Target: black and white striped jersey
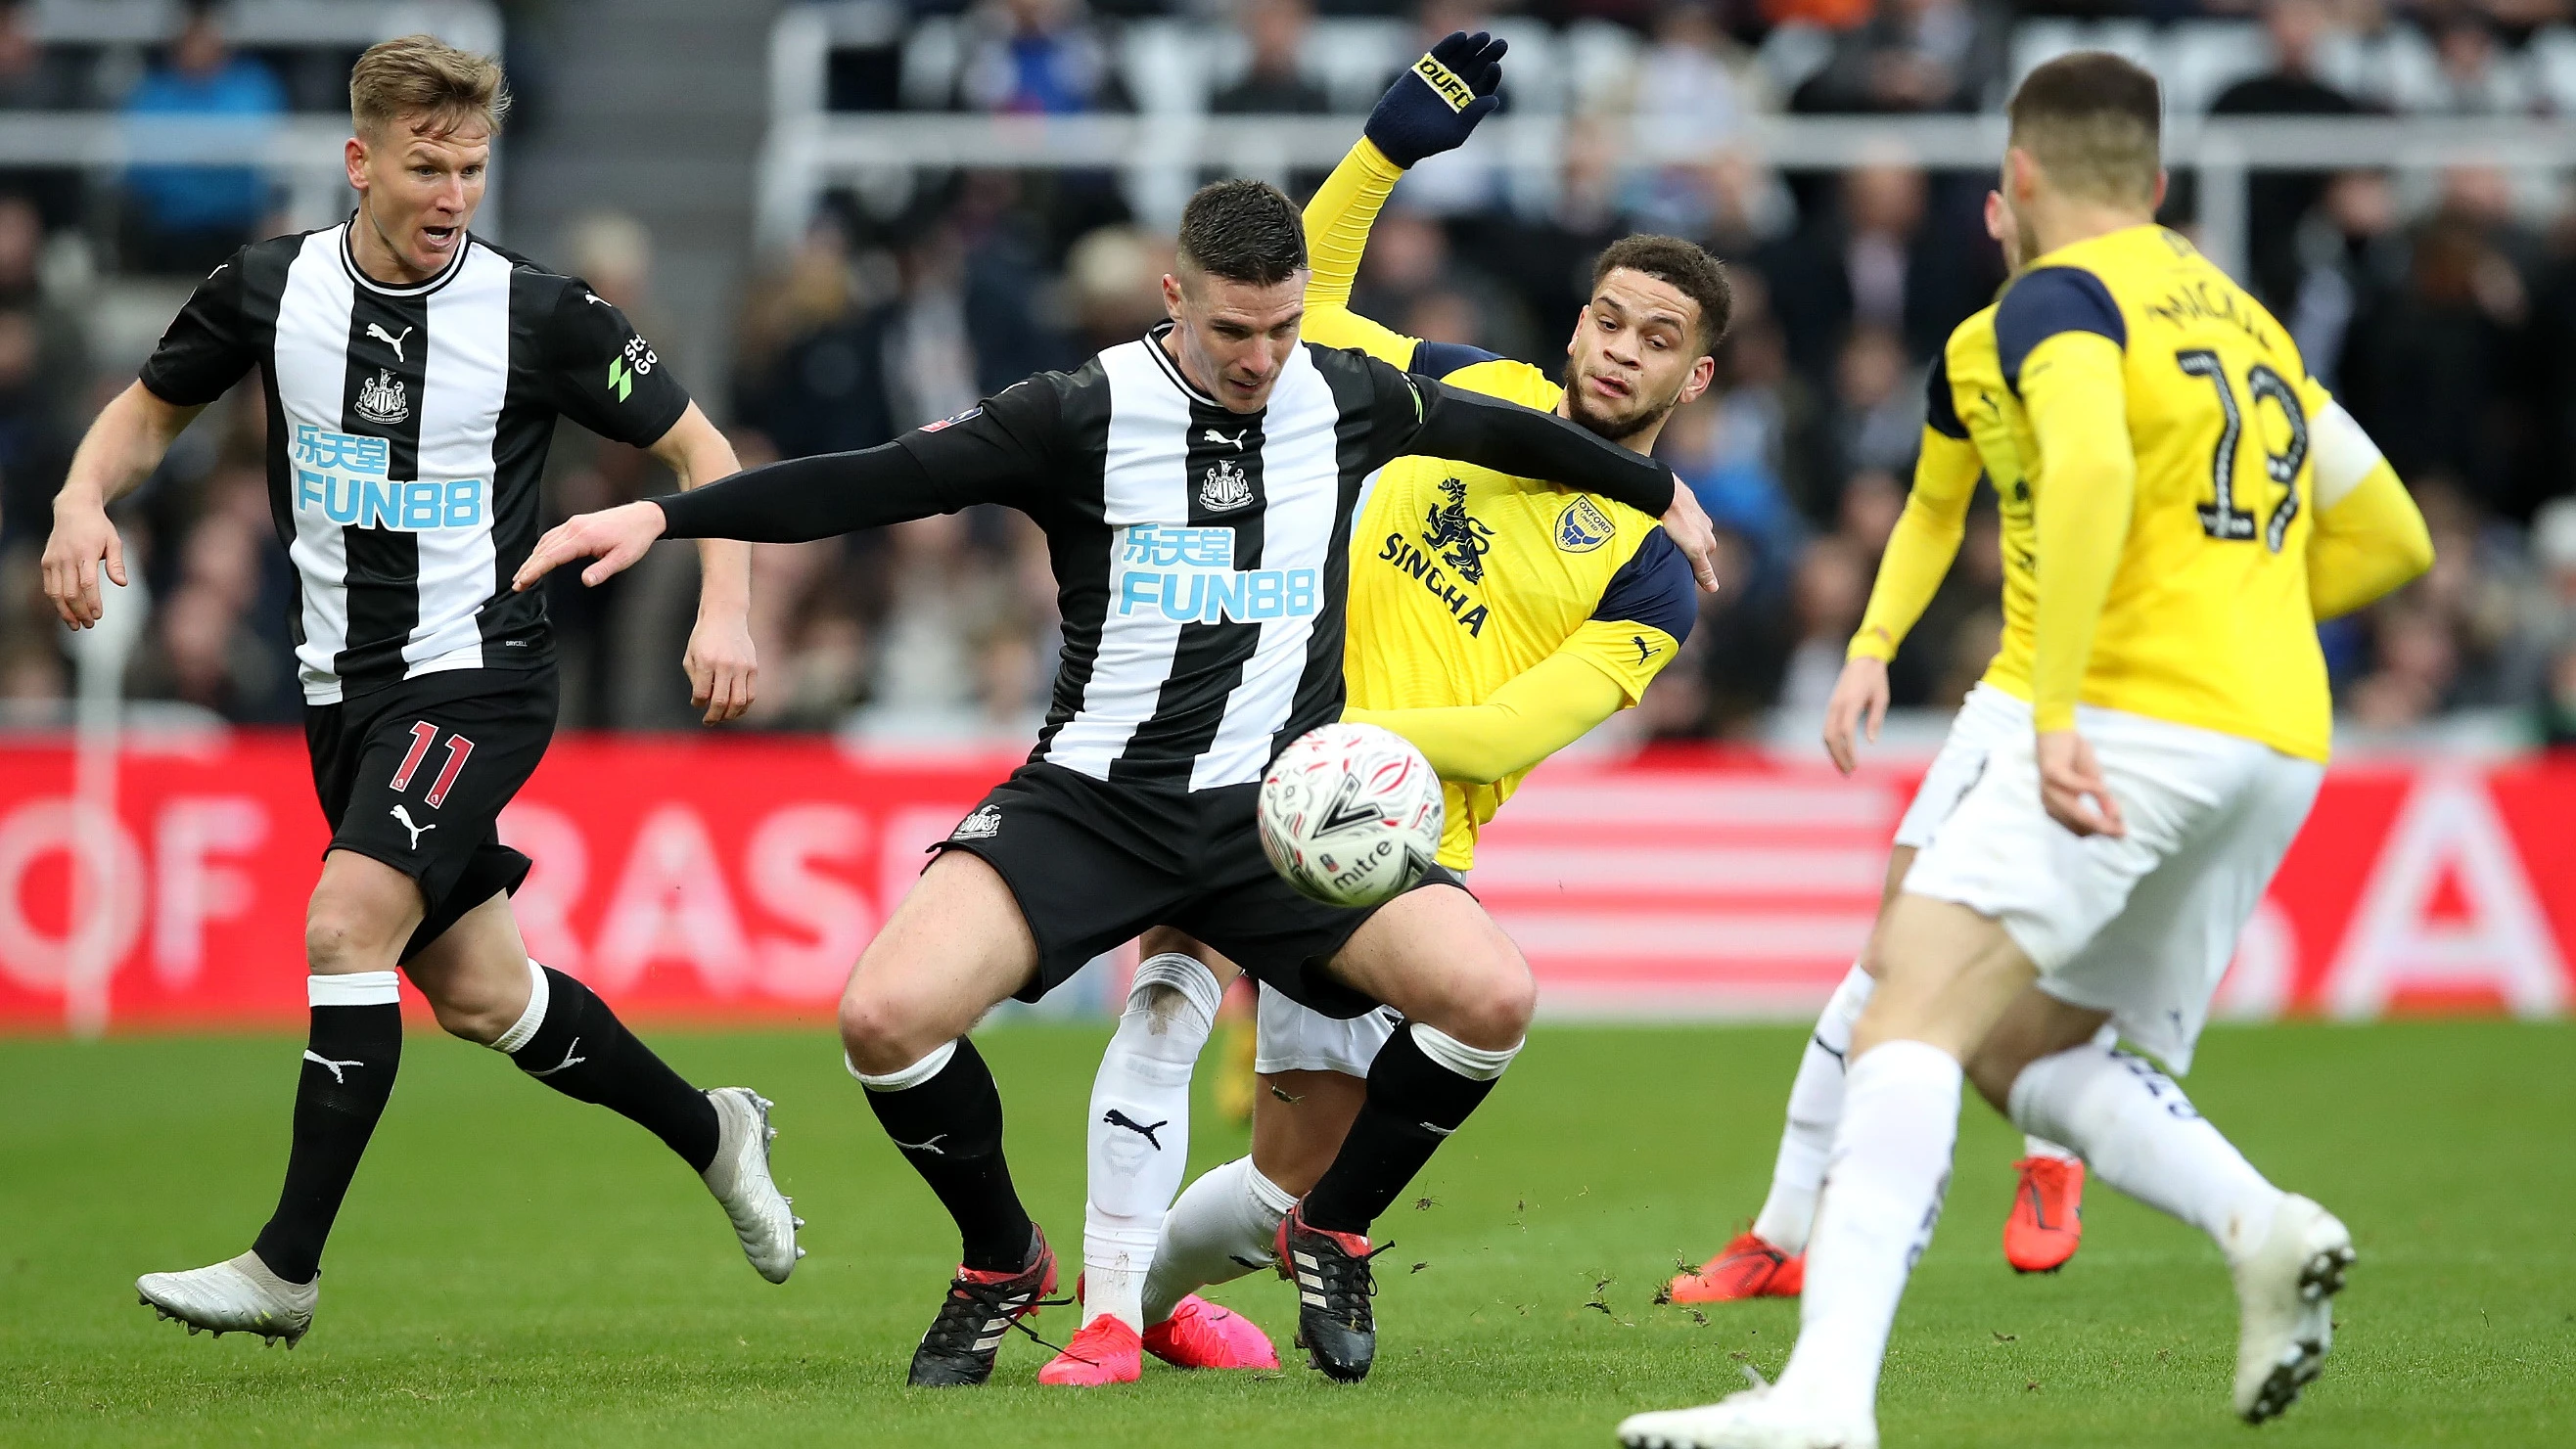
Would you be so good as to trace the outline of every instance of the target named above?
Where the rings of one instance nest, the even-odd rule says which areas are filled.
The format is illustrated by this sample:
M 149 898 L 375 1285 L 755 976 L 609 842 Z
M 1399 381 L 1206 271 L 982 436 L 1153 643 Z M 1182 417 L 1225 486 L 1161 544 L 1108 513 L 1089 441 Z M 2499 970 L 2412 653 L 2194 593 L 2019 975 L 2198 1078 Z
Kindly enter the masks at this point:
M 298 571 L 296 643 L 305 700 L 322 705 L 416 676 L 453 669 L 549 667 L 553 650 L 541 596 L 510 592 L 510 580 L 540 534 L 539 483 L 558 416 L 637 447 L 655 443 L 685 412 L 690 399 L 621 313 L 584 286 L 470 236 L 444 273 L 416 285 L 392 286 L 365 276 L 350 255 L 347 225 L 252 243 L 206 277 L 141 372 L 141 383 L 163 401 L 187 407 L 212 402 L 256 365 L 263 370 L 272 519 Z
M 991 501 L 1026 511 L 1047 533 L 1063 621 L 1064 648 L 1045 725 L 1031 758 L 1104 780 L 1203 790 L 1253 782 L 1288 741 L 1340 715 L 1348 532 L 1364 478 L 1396 456 L 1420 452 L 1563 481 L 1662 514 L 1673 496 L 1670 472 L 1555 417 L 1405 373 L 1361 353 L 1305 344 L 1293 349 L 1262 412 L 1236 414 L 1191 386 L 1162 343 L 1168 324 L 1141 340 L 1108 349 L 1075 372 L 1037 374 L 960 416 L 919 429 L 881 448 L 772 465 L 684 495 L 661 499 L 671 535 L 802 540 Z

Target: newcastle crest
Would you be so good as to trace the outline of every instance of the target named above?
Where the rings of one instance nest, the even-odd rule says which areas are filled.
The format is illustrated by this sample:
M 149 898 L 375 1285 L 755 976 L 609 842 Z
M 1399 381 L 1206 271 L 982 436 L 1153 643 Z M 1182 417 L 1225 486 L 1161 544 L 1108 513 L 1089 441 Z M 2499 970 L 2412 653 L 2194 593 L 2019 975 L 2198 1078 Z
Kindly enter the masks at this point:
M 970 841 L 990 839 L 997 835 L 1001 827 L 1001 818 L 997 806 L 987 804 L 969 814 L 952 832 L 951 841 Z
M 1218 459 L 1203 477 L 1197 496 L 1200 507 L 1209 512 L 1224 512 L 1245 507 L 1253 501 L 1253 490 L 1248 476 L 1230 460 Z
M 404 422 L 410 416 L 405 381 L 393 377 L 388 369 L 380 369 L 376 377 L 361 384 L 354 410 L 364 420 L 381 425 L 394 425 Z

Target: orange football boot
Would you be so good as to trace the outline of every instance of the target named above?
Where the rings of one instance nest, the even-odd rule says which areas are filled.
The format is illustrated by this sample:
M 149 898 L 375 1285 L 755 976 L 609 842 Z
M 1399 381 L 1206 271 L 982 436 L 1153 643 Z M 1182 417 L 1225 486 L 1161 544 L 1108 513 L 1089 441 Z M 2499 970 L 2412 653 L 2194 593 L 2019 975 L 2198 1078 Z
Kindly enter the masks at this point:
M 1764 1297 L 1795 1298 L 1803 1288 L 1803 1254 L 1788 1256 L 1747 1230 L 1739 1234 L 1697 1272 L 1677 1275 L 1667 1287 L 1668 1301 L 1684 1304 L 1731 1301 Z
M 1113 1315 L 1102 1314 L 1084 1325 L 1054 1359 L 1040 1369 L 1038 1382 L 1053 1386 L 1096 1387 L 1137 1381 L 1141 1376 L 1142 1343 L 1138 1331 Z
M 2019 1273 L 2054 1273 L 2075 1255 L 2081 1240 L 2081 1198 L 2087 1171 L 2081 1161 L 2036 1155 L 2019 1160 L 2013 1165 L 2020 1179 L 2013 1206 L 2003 1229 L 2003 1250 L 2009 1264 Z

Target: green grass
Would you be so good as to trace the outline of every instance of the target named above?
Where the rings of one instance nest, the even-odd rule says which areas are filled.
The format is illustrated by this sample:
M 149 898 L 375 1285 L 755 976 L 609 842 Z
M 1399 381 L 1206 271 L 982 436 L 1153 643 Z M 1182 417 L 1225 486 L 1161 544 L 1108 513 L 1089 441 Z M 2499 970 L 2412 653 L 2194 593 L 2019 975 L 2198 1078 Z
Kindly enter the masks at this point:
M 1277 1375 L 1185 1375 L 1150 1364 L 1144 1384 L 1088 1394 L 1037 1388 L 1041 1349 L 1015 1338 L 987 1390 L 915 1393 L 899 1383 L 953 1258 L 954 1235 L 877 1129 L 823 1034 L 661 1035 L 672 1060 L 699 1081 L 752 1083 L 779 1100 L 779 1173 L 808 1219 L 811 1256 L 783 1289 L 750 1274 L 703 1190 L 639 1130 L 530 1085 L 487 1052 L 414 1037 L 399 1091 L 341 1220 L 316 1331 L 291 1356 L 242 1337 L 189 1338 L 133 1302 L 131 1277 L 239 1252 L 274 1197 L 296 1046 L 279 1038 L 0 1044 L 0 1443 L 637 1444 L 1604 1446 L 1623 1412 L 1700 1401 L 1740 1385 L 1738 1358 L 1776 1372 L 1795 1332 L 1794 1305 L 1768 1301 L 1692 1317 L 1648 1302 L 1678 1252 L 1702 1255 L 1759 1202 L 1799 1034 L 1777 1029 L 1622 1031 L 1542 1030 L 1503 1087 L 1388 1220 L 1378 1371 L 1366 1386 L 1336 1390 L 1299 1365 Z M 2261 1441 L 2277 1445 L 2568 1445 L 2576 1431 L 2576 1028 L 2492 1023 L 2213 1031 L 2193 1094 L 2280 1181 L 2319 1196 L 2352 1223 L 2362 1254 L 2327 1377 Z M 2018 1143 L 1988 1111 L 1970 1107 L 1947 1219 L 1899 1319 L 1881 1410 L 1889 1444 L 2190 1446 L 2251 1442 L 2226 1413 L 2234 1312 L 2216 1251 L 2194 1233 L 2097 1188 L 2082 1255 L 2060 1276 L 2019 1280 L 1996 1248 Z M 1105 1028 L 1014 1024 L 983 1038 L 1012 1112 L 1012 1151 L 1024 1195 L 1069 1257 L 1079 1257 L 1081 1108 Z M 1287 1340 L 1294 1299 L 1277 1279 L 1249 1278 L 1217 1293 Z M 1193 1156 L 1202 1167 L 1243 1150 L 1203 1109 Z M 1585 1307 L 1603 1277 L 1610 1315 Z

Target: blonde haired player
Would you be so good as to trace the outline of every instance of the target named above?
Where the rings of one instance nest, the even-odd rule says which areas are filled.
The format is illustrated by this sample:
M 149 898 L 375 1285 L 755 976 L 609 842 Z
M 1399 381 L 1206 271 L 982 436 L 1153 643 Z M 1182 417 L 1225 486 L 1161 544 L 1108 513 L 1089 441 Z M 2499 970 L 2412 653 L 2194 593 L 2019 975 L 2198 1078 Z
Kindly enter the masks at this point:
M 1476 836 L 1532 767 L 1637 699 L 1677 650 L 1696 613 L 1689 568 L 1654 519 L 1612 502 L 1447 459 L 1408 456 L 1388 465 L 1372 484 L 1349 543 L 1348 718 L 1388 726 L 1419 745 L 1446 782 L 1447 824 L 1439 860 L 1460 872 L 1471 866 Z M 1264 989 L 1258 1012 L 1256 1069 L 1262 1074 L 1251 1155 L 1209 1171 L 1165 1214 L 1186 1163 L 1190 1071 L 1209 1033 L 1229 963 L 1175 932 L 1152 932 L 1089 1105 L 1090 1201 L 1086 1218 L 1084 1328 L 1039 1377 L 1049 1384 L 1091 1386 L 1137 1379 L 1144 1350 L 1186 1367 L 1271 1367 L 1277 1358 L 1259 1329 L 1191 1291 L 1271 1264 L 1280 1219 L 1330 1161 L 1367 1094 L 1372 1062 L 1395 1031 L 1424 1032 L 1384 1012 L 1336 1021 Z M 1305 293 L 1304 335 L 1475 391 L 1556 413 L 1643 454 L 1673 409 L 1705 391 L 1732 305 L 1722 268 L 1697 245 L 1670 237 L 1632 236 L 1604 250 L 1559 383 L 1534 366 L 1401 335 L 1347 310 L 1355 273 L 1374 218 L 1407 167 L 1460 143 L 1491 105 L 1504 43 L 1463 33 L 1445 39 L 1394 84 L 1353 149 L 1304 211 L 1313 274 Z
M 2015 94 L 2000 197 L 2027 266 L 1990 315 L 1993 371 L 1955 341 L 1946 361 L 1960 418 L 2006 505 L 2007 556 L 2028 592 L 2030 723 L 1996 743 L 1979 778 L 1923 844 L 1881 931 L 1882 982 L 1855 1027 L 1848 1084 L 1808 1255 L 1799 1341 L 1778 1381 L 1702 1408 L 1633 1416 L 1619 1427 L 1628 1445 L 1734 1449 L 1866 1449 L 1877 1444 L 1875 1392 L 1896 1304 L 1937 1218 L 1950 1167 L 1963 1079 L 2028 1132 L 2069 1145 L 2103 1181 L 2210 1233 L 2227 1259 L 2242 1314 L 2234 1409 L 2255 1423 L 2283 1412 L 2319 1370 L 2332 1340 L 2330 1303 L 2354 1257 L 2349 1232 L 2318 1204 L 2269 1184 L 2150 1063 L 2093 1041 L 2104 1024 L 2178 1070 L 2185 1066 L 2234 942 L 2313 800 L 2331 738 L 2331 704 L 2313 621 L 2367 603 L 2430 566 L 2425 529 L 2393 472 L 2311 379 L 2280 324 L 2183 239 L 2152 224 L 2163 186 L 2156 145 L 2160 99 L 2154 78 L 2118 57 L 2083 52 L 2040 66 Z
M 333 833 L 306 914 L 309 1026 L 279 1204 L 248 1250 L 211 1266 L 141 1276 L 140 1300 L 187 1327 L 297 1342 L 311 1327 L 325 1242 L 394 1085 L 403 1048 L 398 973 L 409 977 L 449 1033 L 494 1049 L 551 1090 L 616 1111 L 660 1137 L 721 1202 L 754 1269 L 783 1283 L 799 1257 L 793 1212 L 769 1174 L 768 1102 L 747 1088 L 696 1089 L 647 1048 L 584 983 L 530 960 L 509 905 L 531 862 L 499 841 L 495 821 L 548 747 L 557 709 L 555 654 L 542 596 L 511 593 L 507 576 L 537 540 L 546 457 L 559 419 L 654 453 L 687 488 L 739 468 L 731 448 L 618 310 L 580 282 L 499 250 L 471 232 L 508 96 L 500 63 L 416 34 L 370 46 L 352 67 L 345 163 L 357 204 L 340 226 L 250 243 L 201 281 L 134 383 L 93 422 L 55 504 L 44 586 L 66 623 L 84 628 L 100 619 L 99 568 L 121 585 L 126 569 L 107 503 L 142 484 L 197 413 L 259 368 L 273 518 L 297 572 L 294 636 L 316 792 Z M 740 715 L 755 692 L 745 545 L 705 544 L 700 609 L 682 664 L 709 725 Z

